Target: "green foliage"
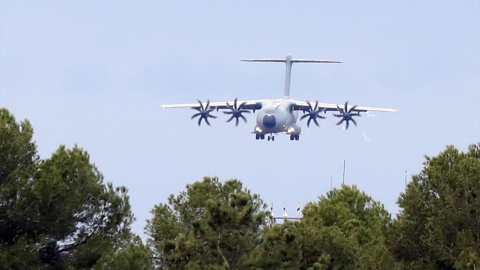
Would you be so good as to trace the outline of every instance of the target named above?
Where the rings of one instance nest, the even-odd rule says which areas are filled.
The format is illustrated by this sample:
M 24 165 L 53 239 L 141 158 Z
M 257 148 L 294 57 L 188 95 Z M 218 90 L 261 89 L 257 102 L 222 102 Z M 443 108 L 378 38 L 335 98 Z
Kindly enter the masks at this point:
M 116 252 L 108 253 L 103 255 L 101 259 L 99 259 L 93 268 L 95 270 L 145 270 L 153 269 L 153 266 L 150 254 L 150 251 L 147 246 L 143 245 L 143 244 L 138 236 L 134 237 L 133 241 L 130 241 L 123 246 Z
M 26 191 L 27 187 L 27 182 L 32 178 L 39 160 L 36 151 L 36 145 L 32 142 L 33 130 L 29 122 L 25 120 L 19 124 L 15 120 L 14 116 L 9 113 L 6 108 L 0 108 L 0 244 L 4 245 L 2 249 L 6 252 L 4 241 L 13 246 L 21 236 L 21 226 L 10 218 L 11 216 L 12 208 L 16 206 L 17 202 L 23 198 L 18 196 Z
M 30 239 L 26 236 L 22 236 L 17 239 L 14 243 L 10 244 L 4 242 L 0 244 L 0 270 L 21 269 L 42 269 L 43 265 L 40 258 L 40 254 L 41 246 L 37 243 Z
M 175 196 L 171 195 L 168 200 L 168 204 L 159 204 L 152 210 L 153 218 L 147 222 L 147 231 L 151 238 L 149 242 L 156 253 L 156 263 L 165 269 L 243 269 L 244 261 L 247 254 L 256 247 L 259 241 L 261 228 L 267 224 L 267 212 L 261 210 L 267 208 L 257 194 L 250 194 L 250 190 L 244 189 L 240 181 L 232 180 L 222 183 L 216 178 L 204 178 L 203 182 L 197 182 L 187 185 L 186 190 Z
M 253 251 L 249 256 L 248 264 L 258 269 L 298 269 L 300 264 L 301 252 L 298 247 L 299 243 L 297 239 L 298 235 L 298 222 L 293 222 L 285 221 L 284 224 L 264 228 L 264 230 L 261 245 Z
M 466 153 L 460 152 L 453 146 L 449 146 L 436 157 L 426 157 L 423 169 L 419 175 L 414 175 L 405 192 L 401 194 L 398 203 L 403 210 L 391 230 L 391 244 L 396 258 L 402 262 L 403 269 L 473 269 L 475 265 L 479 268 L 480 253 L 480 144 L 471 145 Z
M 190 184 L 177 196 L 171 195 L 166 204 L 156 205 L 152 211 L 153 217 L 145 227 L 150 238 L 146 247 L 129 229 L 133 219 L 126 188 L 103 182 L 103 176 L 90 159 L 86 151 L 76 146 L 70 149 L 60 146 L 50 158 L 40 160 L 33 139 L 33 129 L 27 120 L 18 123 L 8 110 L 1 108 L 0 114 L 0 269 L 152 269 L 156 268 L 197 270 L 210 269 L 357 269 L 361 270 L 380 269 L 474 269 L 480 267 L 480 145 L 471 145 L 465 154 L 450 146 L 436 157 L 426 157 L 423 170 L 413 177 L 405 192 L 400 195 L 398 202 L 402 210 L 394 221 L 381 204 L 353 186 L 334 189 L 305 206 L 302 221 L 273 225 L 266 206 L 257 194 L 251 194 L 237 179 L 222 183 L 216 178 L 206 178 L 201 182 Z
M 114 188 L 111 183 L 104 184 L 102 175 L 90 161 L 88 153 L 77 146 L 71 149 L 62 146 L 48 159 L 40 161 L 36 152 L 36 147 L 32 140 L 33 130 L 27 120 L 17 125 L 13 116 L 5 109 L 0 109 L 0 258 L 5 269 L 58 269 L 70 267 L 77 269 L 90 269 L 105 254 L 114 253 L 126 245 L 131 237 L 129 227 L 133 220 L 126 187 Z
M 317 243 L 322 243 L 322 245 L 315 244 L 316 255 L 305 253 L 306 261 L 310 262 L 315 258 L 317 267 L 321 266 L 327 269 L 376 269 L 387 268 L 392 265 L 384 235 L 390 216 L 382 204 L 374 200 L 363 192 L 359 191 L 355 186 L 344 186 L 340 189 L 335 189 L 328 192 L 326 196 L 322 196 L 318 202 L 308 204 L 304 210 L 304 219 L 302 223 L 306 230 L 305 243 L 310 233 L 319 236 Z
M 355 187 L 344 186 L 340 189 L 335 189 L 322 196 L 318 202 L 307 204 L 303 211 L 304 219 L 299 222 L 287 222 L 282 225 L 274 226 L 266 231 L 261 246 L 253 252 L 250 261 L 251 265 L 260 269 L 384 269 L 393 266 L 385 241 L 384 233 L 387 225 L 390 220 L 390 216 L 381 204 L 373 200 Z
M 26 177 L 33 172 L 34 166 L 38 161 L 38 157 L 36 151 L 36 146 L 34 142 L 32 142 L 33 133 L 33 129 L 28 120 L 23 121 L 19 124 L 16 122 L 14 116 L 9 113 L 7 109 L 3 108 L 0 108 L 0 185 L 4 184 L 8 177 L 13 178 L 17 178 Z

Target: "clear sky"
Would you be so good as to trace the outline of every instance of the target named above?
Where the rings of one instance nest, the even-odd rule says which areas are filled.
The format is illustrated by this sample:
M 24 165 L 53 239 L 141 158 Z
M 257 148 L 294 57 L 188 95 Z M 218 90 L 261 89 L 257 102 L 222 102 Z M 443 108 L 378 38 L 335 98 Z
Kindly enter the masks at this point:
M 425 155 L 436 155 L 451 143 L 464 152 L 469 145 L 480 141 L 480 1 L 231 1 L 0 1 L 0 106 L 9 109 L 19 120 L 30 119 L 35 131 L 35 138 L 41 158 L 48 158 L 62 143 L 71 148 L 75 143 L 87 150 L 107 181 L 128 187 L 133 211 L 137 219 L 132 228 L 144 238 L 143 229 L 154 205 L 167 202 L 167 197 L 184 190 L 186 185 L 207 176 L 218 176 L 222 181 L 235 178 L 269 204 L 275 202 L 275 215 L 281 215 L 283 205 L 293 217 L 297 205 L 316 200 L 330 189 L 341 185 L 343 161 L 346 161 L 346 184 L 355 184 L 393 213 L 398 212 L 397 198 L 404 189 L 405 171 L 409 177 L 420 172 Z M 340 60 L 342 64 L 298 64 L 293 66 L 291 95 L 294 99 L 344 104 L 349 99 L 351 105 L 396 108 L 399 113 L 378 113 L 358 119 L 358 126 L 345 131 L 334 124 L 339 120 L 331 116 L 309 129 L 302 120 L 303 135 L 299 142 L 291 142 L 288 136 L 278 135 L 275 142 L 256 141 L 252 133 L 255 119 L 251 114 L 247 124 L 224 123 L 228 115 L 218 114 L 211 127 L 199 126 L 189 119 L 195 111 L 188 109 L 160 109 L 162 104 L 195 102 L 199 99 L 217 101 L 244 99 L 278 98 L 283 95 L 285 65 L 274 63 L 244 63 L 239 59 L 264 58 L 284 58 L 287 53 L 297 58 Z

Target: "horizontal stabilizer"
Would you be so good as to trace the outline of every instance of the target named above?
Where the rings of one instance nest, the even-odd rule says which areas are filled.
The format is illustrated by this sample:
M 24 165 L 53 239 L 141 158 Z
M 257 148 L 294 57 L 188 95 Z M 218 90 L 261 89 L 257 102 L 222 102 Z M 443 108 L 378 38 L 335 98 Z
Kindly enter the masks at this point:
M 301 59 L 290 59 L 289 62 L 294 63 L 343 63 L 339 61 L 323 60 L 319 60 Z M 285 63 L 288 61 L 285 59 L 245 59 L 240 61 L 249 62 L 276 62 Z
M 343 63 L 339 61 L 321 60 L 299 59 L 292 59 L 292 55 L 287 55 L 285 59 L 245 59 L 240 61 L 249 62 L 269 62 L 282 63 L 286 63 L 285 82 L 284 93 L 284 97 L 289 97 L 290 93 L 290 89 L 291 71 L 293 63 Z

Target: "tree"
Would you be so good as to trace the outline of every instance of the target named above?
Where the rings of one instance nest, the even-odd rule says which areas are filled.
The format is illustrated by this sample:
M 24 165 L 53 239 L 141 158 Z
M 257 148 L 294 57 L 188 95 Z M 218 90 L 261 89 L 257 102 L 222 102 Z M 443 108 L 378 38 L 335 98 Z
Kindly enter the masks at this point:
M 374 200 L 369 196 L 354 187 L 343 185 L 341 189 L 334 189 L 328 192 L 326 196 L 320 197 L 319 203 L 311 203 L 304 208 L 304 220 L 307 234 L 303 237 L 308 240 L 308 233 L 318 233 L 321 241 L 327 243 L 316 248 L 320 260 L 315 263 L 319 268 L 332 269 L 377 269 L 389 267 L 392 263 L 386 246 L 384 233 L 390 220 L 390 216 L 381 203 Z M 319 228 L 317 232 L 310 232 L 315 228 Z
M 460 152 L 453 146 L 449 146 L 436 157 L 427 157 L 422 170 L 418 175 L 414 175 L 405 192 L 400 195 L 398 202 L 402 210 L 394 224 L 391 231 L 391 240 L 394 253 L 404 269 L 472 269 L 480 267 L 480 144 L 471 145 L 466 153 Z
M 23 193 L 28 180 L 32 178 L 39 160 L 36 150 L 36 144 L 32 142 L 33 132 L 33 128 L 27 120 L 17 123 L 14 117 L 4 108 L 0 108 L 0 260 L 2 263 L 0 269 L 24 269 L 33 266 L 37 266 L 41 265 L 39 253 L 39 246 L 33 241 L 24 235 L 25 233 L 23 226 L 12 220 L 12 209 L 22 197 L 18 196 Z
M 103 255 L 115 253 L 133 238 L 129 228 L 133 220 L 126 187 L 115 187 L 110 183 L 104 184 L 102 175 L 94 165 L 90 163 L 90 157 L 86 151 L 76 146 L 71 149 L 61 145 L 51 158 L 40 161 L 36 151 L 36 145 L 32 140 L 33 130 L 28 121 L 17 124 L 14 117 L 5 109 L 0 109 L 0 157 L 1 163 L 0 174 L 0 258 L 3 262 L 1 268 L 10 269 L 41 268 L 63 268 L 72 267 L 76 269 L 91 268 Z
M 261 228 L 268 224 L 268 212 L 262 211 L 267 207 L 258 195 L 250 193 L 249 189 L 244 189 L 242 183 L 237 180 L 230 180 L 222 183 L 216 178 L 206 178 L 201 182 L 196 182 L 186 186 L 186 191 L 181 192 L 178 196 L 170 195 L 167 204 L 156 205 L 152 211 L 153 217 L 148 223 L 146 229 L 150 237 L 149 242 L 155 252 L 155 257 L 157 265 L 165 269 L 243 269 L 246 257 L 257 245 L 259 241 Z
M 270 228 L 264 235 L 261 245 L 253 254 L 251 258 L 251 264 L 261 269 L 387 269 L 393 266 L 385 239 L 385 231 L 390 220 L 390 216 L 381 204 L 356 188 L 344 185 L 341 189 L 334 189 L 328 192 L 325 196 L 321 196 L 318 202 L 307 203 L 303 211 L 303 219 L 298 222 L 290 222 Z
M 0 185 L 4 184 L 8 177 L 17 179 L 21 176 L 25 177 L 25 175 L 33 172 L 34 165 L 38 163 L 39 158 L 36 151 L 36 146 L 34 142 L 32 142 L 33 133 L 33 129 L 29 121 L 25 120 L 18 124 L 15 120 L 14 116 L 9 113 L 7 109 L 3 108 L 0 108 Z
M 291 222 L 287 220 L 282 224 L 277 224 L 270 227 L 265 227 L 263 231 L 261 244 L 248 256 L 248 265 L 255 269 L 300 269 L 301 252 L 300 248 L 301 244 L 298 241 L 298 236 L 299 232 L 298 227 L 299 222 Z
M 112 252 L 107 254 L 103 254 L 101 258 L 97 261 L 93 268 L 95 270 L 148 270 L 153 268 L 150 251 L 148 247 L 144 245 L 138 236 L 134 236 L 132 240 L 127 242 L 119 249 L 115 252 Z

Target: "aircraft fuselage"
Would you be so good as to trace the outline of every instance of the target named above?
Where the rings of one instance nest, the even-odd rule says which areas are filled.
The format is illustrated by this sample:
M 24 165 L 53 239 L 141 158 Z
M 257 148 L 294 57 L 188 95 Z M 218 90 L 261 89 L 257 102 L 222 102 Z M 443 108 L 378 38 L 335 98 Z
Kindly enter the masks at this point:
M 258 111 L 256 119 L 256 125 L 254 129 L 254 133 L 259 134 L 273 134 L 285 132 L 291 135 L 299 135 L 301 132 L 301 127 L 296 124 L 298 117 L 298 112 L 293 110 L 294 102 L 289 98 L 282 98 L 284 99 L 269 100 L 262 104 L 262 108 Z

